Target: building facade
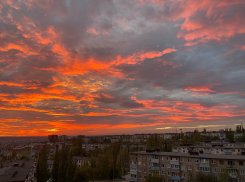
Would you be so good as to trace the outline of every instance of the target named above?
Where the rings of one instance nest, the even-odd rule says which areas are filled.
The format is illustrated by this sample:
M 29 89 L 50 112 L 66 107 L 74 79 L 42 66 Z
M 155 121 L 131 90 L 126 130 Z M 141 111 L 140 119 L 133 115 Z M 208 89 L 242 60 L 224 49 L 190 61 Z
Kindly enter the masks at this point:
M 217 180 L 220 178 L 220 174 L 226 170 L 228 171 L 230 178 L 231 182 L 245 182 L 245 156 L 241 155 L 235 155 L 237 156 L 229 155 L 221 155 L 203 154 L 193 153 L 197 155 L 191 155 L 188 153 L 162 152 L 145 151 L 143 152 L 133 152 L 129 155 L 131 156 L 130 163 L 130 182 L 143 182 L 148 175 L 157 173 L 162 177 L 164 182 L 176 182 L 180 181 L 187 182 L 191 175 L 194 179 L 198 172 L 205 174 L 212 174 L 215 180 Z

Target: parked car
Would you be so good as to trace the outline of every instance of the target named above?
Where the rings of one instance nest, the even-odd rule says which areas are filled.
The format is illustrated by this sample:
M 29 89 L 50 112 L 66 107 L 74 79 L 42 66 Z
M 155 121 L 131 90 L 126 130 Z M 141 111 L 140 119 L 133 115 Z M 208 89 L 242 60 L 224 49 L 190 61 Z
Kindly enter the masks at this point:
M 126 178 L 122 176 L 120 176 L 119 179 L 121 179 L 125 180 Z

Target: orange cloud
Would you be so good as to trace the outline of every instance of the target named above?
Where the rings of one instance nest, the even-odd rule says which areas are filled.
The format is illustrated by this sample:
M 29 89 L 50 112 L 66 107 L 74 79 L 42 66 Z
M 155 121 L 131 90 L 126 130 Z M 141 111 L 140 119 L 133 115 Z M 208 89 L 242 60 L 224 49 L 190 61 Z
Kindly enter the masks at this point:
M 90 34 L 98 35 L 99 34 L 96 30 L 95 28 L 90 28 L 92 29 L 87 29 L 87 33 L 92 33 Z

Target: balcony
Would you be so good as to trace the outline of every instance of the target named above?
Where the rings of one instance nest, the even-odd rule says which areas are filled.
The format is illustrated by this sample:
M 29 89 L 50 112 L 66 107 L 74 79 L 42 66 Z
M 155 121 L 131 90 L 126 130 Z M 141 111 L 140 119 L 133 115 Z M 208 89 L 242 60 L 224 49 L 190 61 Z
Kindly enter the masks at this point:
M 208 163 L 201 163 L 200 162 L 199 167 L 210 167 L 210 164 Z
M 206 154 L 210 154 L 212 152 L 207 150 L 206 150 L 202 153 Z
M 137 164 L 130 164 L 130 168 L 137 168 Z
M 177 169 L 171 168 L 171 172 L 175 172 L 180 173 L 180 169 Z
M 152 170 L 160 170 L 160 167 L 154 166 L 152 166 Z
M 234 179 L 239 178 L 238 174 L 229 174 L 230 177 Z
M 224 154 L 227 155 L 232 155 L 232 152 L 230 151 L 224 151 Z
M 170 163 L 170 164 L 179 165 L 179 161 L 175 160 L 171 160 Z
M 159 159 L 151 159 L 151 162 L 154 163 L 159 163 Z
M 130 178 L 130 182 L 137 182 L 137 178 Z
M 205 175 L 210 175 L 211 171 L 198 171 L 201 173 Z
M 135 170 L 130 170 L 130 174 L 134 174 L 137 175 L 137 171 Z
M 172 178 L 171 176 L 172 180 L 176 180 L 180 181 L 181 180 L 180 176 L 172 176 Z

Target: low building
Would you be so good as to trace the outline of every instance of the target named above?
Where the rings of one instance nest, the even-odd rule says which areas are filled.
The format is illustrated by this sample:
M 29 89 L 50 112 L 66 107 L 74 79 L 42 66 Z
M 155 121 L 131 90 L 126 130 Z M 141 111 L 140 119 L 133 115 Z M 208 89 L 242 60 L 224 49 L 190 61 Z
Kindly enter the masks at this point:
M 89 157 L 83 157 L 77 156 L 73 156 L 73 158 L 72 158 L 74 163 L 80 168 L 84 167 L 85 166 L 91 166 L 91 158 Z
M 24 182 L 29 178 L 34 177 L 30 175 L 33 174 L 35 164 L 34 160 L 18 160 L 16 161 L 7 161 L 3 163 L 3 167 L 1 168 L 0 169 L 0 182 Z
M 103 149 L 108 146 L 110 146 L 110 143 L 93 143 L 95 144 L 89 143 L 84 143 L 83 145 L 82 143 L 82 148 L 86 150 L 87 151 L 91 151 L 95 149 Z
M 49 171 L 52 171 L 53 167 L 53 163 L 55 163 L 51 160 L 47 160 L 48 168 Z

